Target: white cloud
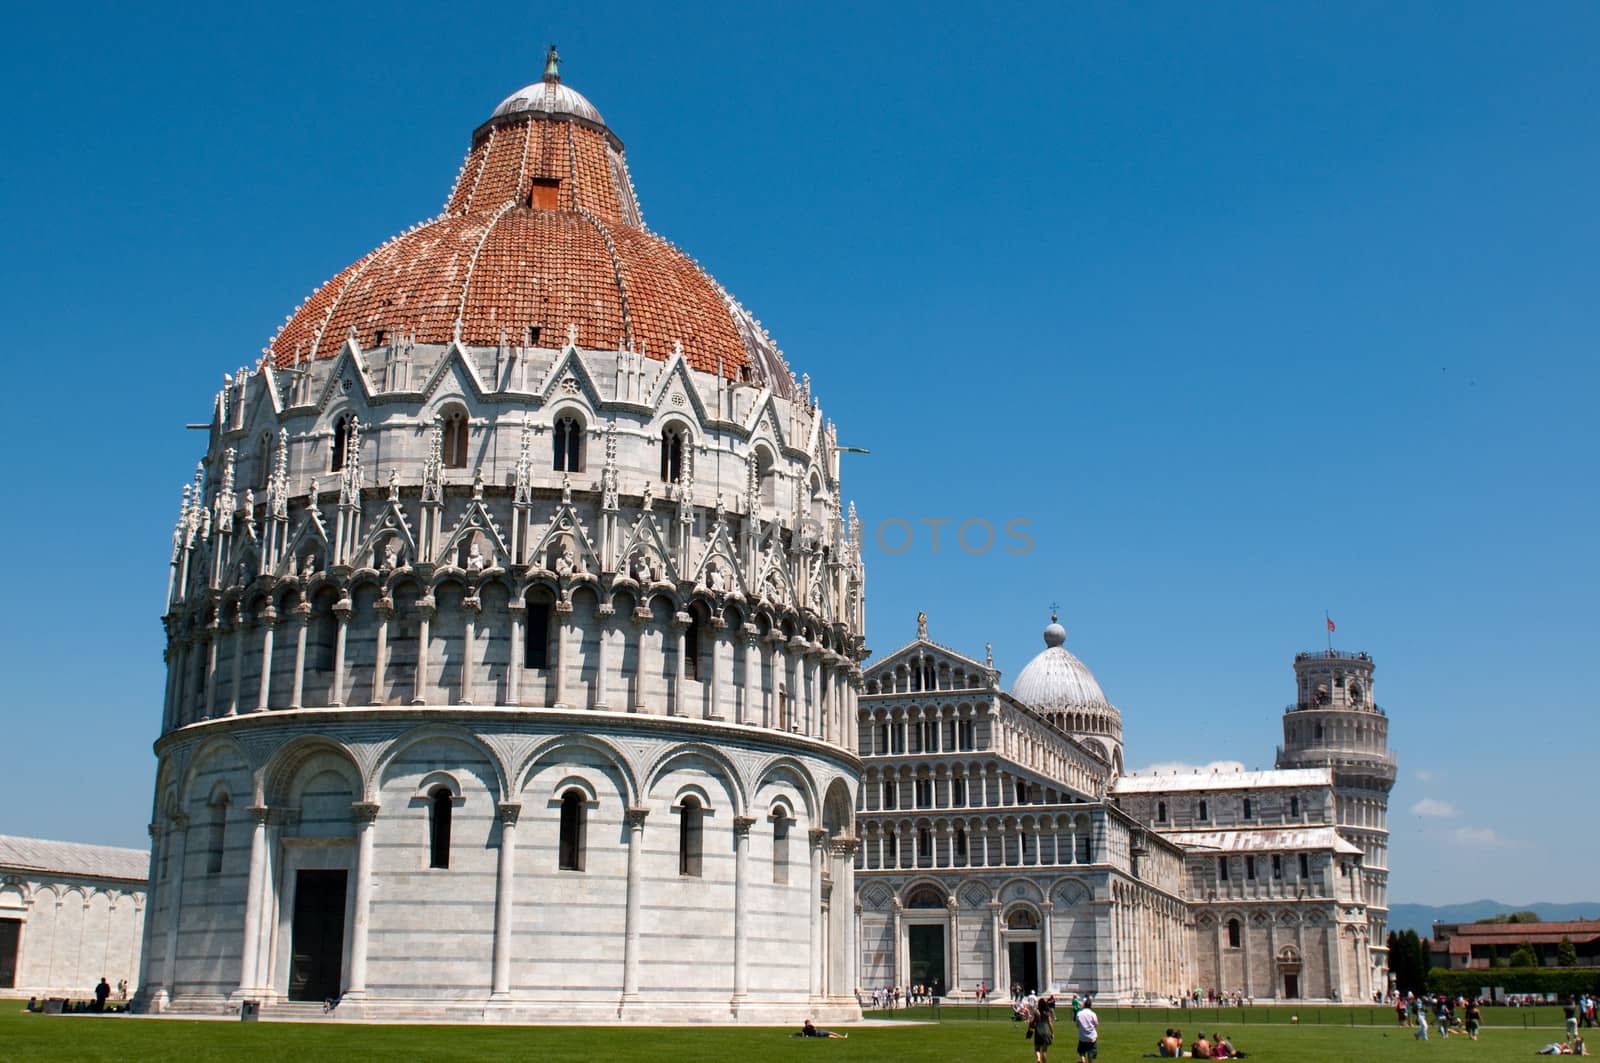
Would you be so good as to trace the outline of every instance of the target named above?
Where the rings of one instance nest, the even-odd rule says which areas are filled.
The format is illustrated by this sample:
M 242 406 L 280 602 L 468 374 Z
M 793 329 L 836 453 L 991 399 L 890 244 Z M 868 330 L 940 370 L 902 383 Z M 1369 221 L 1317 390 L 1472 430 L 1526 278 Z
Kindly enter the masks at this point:
M 1212 773 L 1239 772 L 1246 769 L 1241 761 L 1213 761 L 1202 765 L 1183 762 L 1160 762 L 1149 766 L 1136 773 L 1141 776 L 1160 774 L 1187 773 L 1195 772 Z
M 1437 818 L 1449 818 L 1458 815 L 1458 809 L 1451 803 L 1429 797 L 1424 797 L 1413 805 L 1410 810 L 1412 814 L 1420 817 Z
M 1491 828 L 1483 828 L 1462 826 L 1455 830 L 1455 839 L 1458 845 L 1465 847 L 1484 848 L 1502 848 L 1512 844 Z

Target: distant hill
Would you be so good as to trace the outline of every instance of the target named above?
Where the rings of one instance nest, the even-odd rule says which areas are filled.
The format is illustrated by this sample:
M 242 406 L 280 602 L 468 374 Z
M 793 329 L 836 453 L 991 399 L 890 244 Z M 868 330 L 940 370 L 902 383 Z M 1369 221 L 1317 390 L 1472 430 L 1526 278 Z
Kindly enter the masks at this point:
M 1545 921 L 1559 921 L 1586 918 L 1600 918 L 1600 902 L 1509 904 L 1493 900 L 1480 900 L 1466 903 L 1435 906 L 1420 904 L 1392 904 L 1390 910 L 1388 924 L 1391 930 L 1414 930 L 1422 937 L 1430 936 L 1433 922 L 1469 922 L 1515 911 L 1533 910 Z

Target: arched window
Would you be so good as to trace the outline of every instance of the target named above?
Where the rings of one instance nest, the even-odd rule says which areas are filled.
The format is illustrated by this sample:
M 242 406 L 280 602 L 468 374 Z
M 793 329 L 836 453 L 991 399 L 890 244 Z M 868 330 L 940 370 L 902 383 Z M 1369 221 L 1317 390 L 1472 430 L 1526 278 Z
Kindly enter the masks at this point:
M 1198 819 L 1204 821 L 1208 819 L 1208 803 L 1205 799 L 1198 802 Z
M 535 594 L 529 597 L 527 604 L 524 645 L 524 668 L 547 669 L 549 663 L 552 603 Z
M 273 442 L 273 435 L 269 432 L 262 432 L 259 438 L 256 453 L 255 486 L 256 490 L 266 490 L 270 485 L 274 453 Z
M 679 872 L 681 876 L 700 877 L 702 873 L 703 831 L 703 819 L 704 811 L 698 799 L 692 796 L 686 796 L 680 805 Z
M 1007 928 L 1013 930 L 1031 930 L 1038 929 L 1039 923 L 1037 916 L 1032 911 L 1025 909 L 1018 909 L 1010 914 L 1007 919 Z
M 919 866 L 929 866 L 933 859 L 931 830 L 924 826 L 918 828 L 916 836 L 917 859 Z
M 780 686 L 778 693 L 778 720 L 777 725 L 779 730 L 789 730 L 789 714 L 786 687 Z
M 1243 818 L 1247 820 L 1252 818 L 1252 802 L 1250 798 L 1243 798 Z
M 559 870 L 584 871 L 586 819 L 587 809 L 585 795 L 575 788 L 566 791 L 561 800 L 559 847 Z
M 571 472 L 580 471 L 582 466 L 582 428 L 578 420 L 571 416 L 564 416 L 557 419 L 554 430 L 553 457 L 553 467 L 554 471 Z
M 920 909 L 941 909 L 946 907 L 945 897 L 940 891 L 932 887 L 925 886 L 917 889 L 910 894 L 905 903 L 905 907 Z
M 690 619 L 684 633 L 684 673 L 686 678 L 697 680 L 701 678 L 702 635 L 704 624 L 698 609 L 690 609 Z
M 1239 920 L 1235 918 L 1229 920 L 1227 925 L 1228 947 L 1233 948 L 1241 948 L 1241 926 Z
M 954 848 L 956 860 L 966 861 L 968 856 L 967 838 L 965 829 L 962 827 L 956 827 L 954 835 Z
M 1290 815 L 1293 817 L 1300 817 L 1300 800 L 1298 796 L 1291 796 L 1290 801 Z
M 757 450 L 757 470 L 761 505 L 769 516 L 775 513 L 778 505 L 777 490 L 778 478 L 774 460 L 770 452 L 764 448 Z
M 465 468 L 467 464 L 469 427 L 465 411 L 455 407 L 444 416 L 442 440 L 442 461 L 445 468 Z
M 1157 822 L 1166 822 L 1167 818 L 1167 807 L 1165 802 L 1158 802 L 1157 815 Z
M 447 787 L 441 785 L 434 788 L 429 794 L 430 868 L 447 869 L 449 865 L 453 795 Z
M 329 469 L 334 472 L 341 471 L 345 465 L 350 432 L 350 418 L 346 416 L 341 416 L 335 421 L 330 459 Z
M 664 482 L 680 483 L 683 477 L 686 441 L 685 432 L 678 427 L 670 426 L 663 429 L 661 455 L 661 478 Z
M 229 805 L 229 799 L 226 793 L 219 793 L 210 804 L 210 818 L 208 834 L 207 874 L 216 874 L 221 873 L 225 849 L 226 822 Z
M 774 884 L 787 884 L 789 880 L 789 860 L 790 830 L 792 822 L 781 808 L 773 811 L 773 843 L 772 880 Z

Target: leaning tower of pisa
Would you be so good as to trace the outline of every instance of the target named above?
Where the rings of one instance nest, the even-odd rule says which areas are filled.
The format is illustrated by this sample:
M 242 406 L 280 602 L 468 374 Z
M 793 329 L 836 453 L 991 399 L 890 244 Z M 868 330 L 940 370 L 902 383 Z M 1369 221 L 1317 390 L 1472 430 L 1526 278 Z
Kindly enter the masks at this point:
M 1338 831 L 1364 852 L 1363 882 L 1368 909 L 1371 986 L 1388 986 L 1387 927 L 1387 799 L 1396 777 L 1396 757 L 1387 747 L 1388 716 L 1373 697 L 1374 662 L 1368 653 L 1329 649 L 1298 653 L 1294 661 L 1298 695 L 1284 713 L 1284 743 L 1277 751 L 1278 768 L 1326 766 L 1333 771 Z

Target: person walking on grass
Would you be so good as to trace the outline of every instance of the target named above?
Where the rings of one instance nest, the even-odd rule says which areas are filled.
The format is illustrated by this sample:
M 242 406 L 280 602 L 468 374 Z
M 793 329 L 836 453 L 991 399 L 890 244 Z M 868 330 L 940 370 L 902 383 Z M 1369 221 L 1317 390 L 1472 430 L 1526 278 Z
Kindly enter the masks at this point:
M 1078 1036 L 1078 1055 L 1079 1063 L 1090 1063 L 1097 1058 L 1098 1036 L 1098 1017 L 1092 1007 L 1092 999 L 1086 997 L 1075 1018 Z
M 1036 1063 L 1047 1063 L 1047 1056 L 1053 1040 L 1056 1005 L 1055 998 L 1051 995 L 1038 999 L 1030 1011 L 1028 1031 L 1032 1038 Z

